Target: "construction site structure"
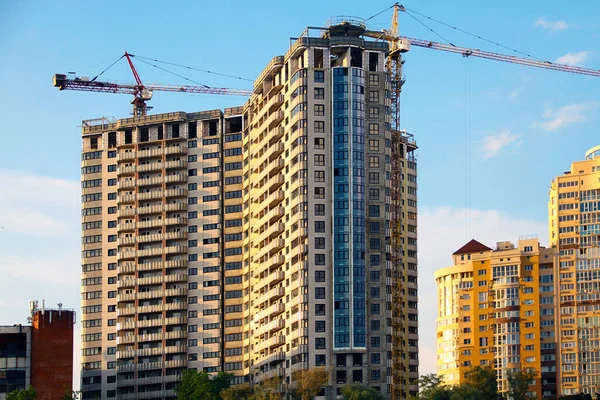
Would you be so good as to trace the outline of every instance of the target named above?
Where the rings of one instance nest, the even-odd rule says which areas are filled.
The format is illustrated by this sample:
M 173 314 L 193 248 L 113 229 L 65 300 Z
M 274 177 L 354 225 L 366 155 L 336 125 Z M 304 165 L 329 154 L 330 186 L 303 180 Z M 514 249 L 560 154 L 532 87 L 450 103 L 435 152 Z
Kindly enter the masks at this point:
M 174 389 L 185 367 L 213 373 L 220 371 L 235 374 L 235 382 L 261 385 L 270 378 L 280 378 L 282 386 L 293 387 L 306 369 L 325 368 L 331 371 L 329 382 L 317 398 L 336 398 L 345 384 L 362 383 L 378 389 L 388 398 L 417 395 L 418 361 L 418 331 L 416 241 L 416 143 L 409 133 L 392 129 L 391 79 L 387 68 L 388 42 L 364 39 L 364 21 L 355 20 L 350 28 L 339 19 L 324 28 L 306 30 L 283 56 L 274 57 L 255 81 L 250 100 L 242 107 L 201 112 L 140 115 L 114 121 L 104 118 L 83 123 L 82 178 L 82 297 L 82 389 L 84 397 L 168 399 L 175 397 Z M 400 230 L 398 221 L 392 222 L 392 192 L 406 200 L 403 256 L 393 255 L 391 229 Z M 392 164 L 402 169 L 393 182 L 404 187 L 406 195 L 392 187 Z M 402 301 L 400 309 L 392 303 Z

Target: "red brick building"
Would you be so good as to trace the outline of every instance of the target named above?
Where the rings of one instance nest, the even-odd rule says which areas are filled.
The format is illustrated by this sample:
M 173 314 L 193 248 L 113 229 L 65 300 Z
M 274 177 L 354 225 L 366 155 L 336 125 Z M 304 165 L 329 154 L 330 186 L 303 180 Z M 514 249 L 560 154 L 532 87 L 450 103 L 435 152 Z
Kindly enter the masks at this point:
M 37 398 L 43 400 L 58 400 L 64 395 L 65 391 L 72 388 L 73 360 L 73 334 L 75 319 L 75 311 L 60 309 L 46 309 L 44 310 L 35 310 L 32 314 L 31 355 L 31 385 L 37 390 Z

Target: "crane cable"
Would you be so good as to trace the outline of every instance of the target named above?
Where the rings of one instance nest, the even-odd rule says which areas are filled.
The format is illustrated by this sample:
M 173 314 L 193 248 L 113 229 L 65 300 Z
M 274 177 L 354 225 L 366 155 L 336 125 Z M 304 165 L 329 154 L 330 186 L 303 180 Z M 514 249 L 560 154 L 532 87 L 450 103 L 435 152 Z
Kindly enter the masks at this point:
M 154 59 L 137 55 L 136 57 L 137 59 L 151 61 L 178 67 L 202 72 L 225 77 L 253 82 L 253 80 L 251 79 L 241 77 L 222 73 L 197 68 L 183 65 Z
M 544 62 L 548 62 L 549 61 L 534 56 L 530 54 L 523 52 L 511 47 L 501 44 L 497 42 L 472 33 L 459 28 L 423 14 L 411 9 L 405 8 L 407 14 L 413 17 L 409 12 L 411 12 L 435 22 L 463 33 L 476 38 L 503 48 L 505 49 L 536 60 Z
M 144 60 L 131 54 L 129 56 L 134 57 L 140 61 L 168 73 L 181 78 L 185 80 L 196 84 L 206 88 L 210 88 L 210 87 L 199 82 L 190 79 L 184 76 L 168 70 Z
M 410 13 L 407 12 L 408 15 L 420 24 L 439 37 L 453 47 L 457 47 L 456 46 L 440 34 L 438 33 L 430 27 L 418 19 Z
M 92 82 L 93 82 L 105 72 L 113 66 L 125 56 L 126 55 L 121 55 L 120 57 L 105 69 L 99 74 L 94 77 L 91 81 Z

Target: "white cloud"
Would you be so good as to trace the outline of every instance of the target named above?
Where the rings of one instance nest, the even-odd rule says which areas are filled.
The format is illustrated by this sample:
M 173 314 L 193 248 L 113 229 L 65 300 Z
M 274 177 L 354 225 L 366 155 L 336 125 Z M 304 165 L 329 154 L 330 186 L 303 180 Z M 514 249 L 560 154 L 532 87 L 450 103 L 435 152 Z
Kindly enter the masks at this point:
M 579 52 L 573 53 L 570 52 L 560 57 L 555 60 L 556 63 L 569 65 L 574 66 L 582 66 L 589 56 L 591 52 L 587 51 L 583 51 Z
M 585 102 L 567 105 L 559 108 L 555 110 L 549 109 L 544 112 L 544 118 L 547 120 L 540 124 L 546 131 L 555 131 L 573 124 L 585 122 L 589 119 L 589 114 L 590 114 L 600 107 L 600 102 L 596 101 L 591 101 L 589 102 Z
M 516 142 L 520 137 L 520 135 L 512 134 L 509 130 L 505 130 L 496 134 L 490 135 L 483 138 L 481 145 L 481 150 L 483 154 L 483 158 L 486 159 L 492 158 L 498 155 L 508 146 Z
M 0 180 L 2 187 L 0 195 L 0 228 L 3 233 L 9 235 L 15 233 L 37 236 L 53 237 L 66 234 L 70 228 L 77 230 L 77 223 L 79 216 L 80 202 L 80 190 L 78 182 L 41 176 L 20 171 L 0 169 Z
M 420 373 L 423 374 L 436 372 L 436 327 L 437 305 L 437 291 L 434 278 L 434 272 L 438 269 L 446 267 L 451 265 L 451 254 L 467 242 L 473 238 L 493 248 L 498 241 L 510 240 L 516 242 L 521 235 L 538 234 L 543 245 L 547 245 L 547 225 L 545 221 L 538 221 L 515 217 L 497 210 L 486 210 L 470 209 L 468 221 L 466 210 L 446 207 L 419 209 L 419 277 Z M 467 225 L 469 225 L 471 234 L 467 236 Z
M 570 23 L 569 25 L 566 21 L 559 20 L 555 21 L 549 21 L 542 17 L 539 17 L 535 22 L 534 26 L 537 27 L 541 27 L 544 29 L 549 30 L 554 32 L 561 31 L 565 30 L 570 27 Z

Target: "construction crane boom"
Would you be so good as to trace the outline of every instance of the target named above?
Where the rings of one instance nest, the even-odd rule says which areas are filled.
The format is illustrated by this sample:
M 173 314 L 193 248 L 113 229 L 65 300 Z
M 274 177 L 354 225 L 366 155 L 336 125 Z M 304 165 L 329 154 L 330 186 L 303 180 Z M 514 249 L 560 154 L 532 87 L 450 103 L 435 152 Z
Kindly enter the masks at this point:
M 202 86 L 176 85 L 152 84 L 144 85 L 131 59 L 135 55 L 125 52 L 121 58 L 125 57 L 133 74 L 136 84 L 123 84 L 96 80 L 98 76 L 92 79 L 85 77 L 78 77 L 70 78 L 63 74 L 55 74 L 53 78 L 53 85 L 60 90 L 71 90 L 110 93 L 126 94 L 133 95 L 133 114 L 137 116 L 147 115 L 147 110 L 152 107 L 146 106 L 146 101 L 150 100 L 154 91 L 178 92 L 200 94 L 230 95 L 239 96 L 249 96 L 254 92 L 244 89 L 236 89 Z
M 479 50 L 466 48 L 419 39 L 404 37 L 400 37 L 399 40 L 404 40 L 415 46 L 460 54 L 466 57 L 471 56 L 483 58 L 510 63 L 559 71 L 592 76 L 600 77 L 600 70 L 597 70 L 555 63 L 520 57 L 511 56 Z
M 55 74 L 53 80 L 54 86 L 59 88 L 59 90 L 71 90 L 97 92 L 126 94 L 135 95 L 138 93 L 138 85 L 134 84 L 119 84 L 110 82 L 96 81 L 92 81 L 85 78 L 77 78 L 71 79 L 63 74 Z M 143 88 L 154 91 L 179 92 L 201 94 L 231 95 L 242 96 L 250 96 L 253 90 L 210 87 L 200 86 L 152 84 L 145 84 Z

